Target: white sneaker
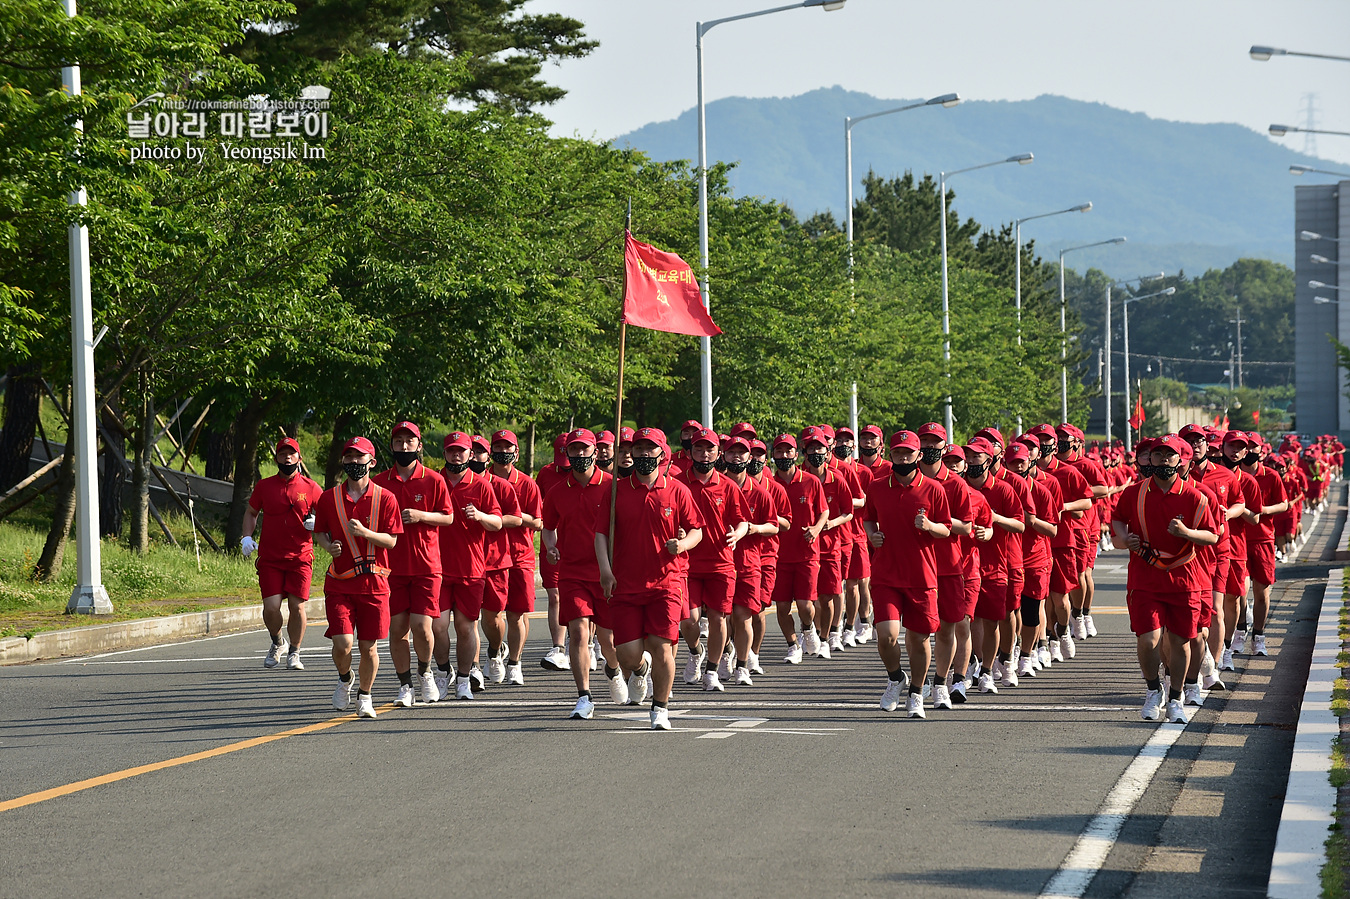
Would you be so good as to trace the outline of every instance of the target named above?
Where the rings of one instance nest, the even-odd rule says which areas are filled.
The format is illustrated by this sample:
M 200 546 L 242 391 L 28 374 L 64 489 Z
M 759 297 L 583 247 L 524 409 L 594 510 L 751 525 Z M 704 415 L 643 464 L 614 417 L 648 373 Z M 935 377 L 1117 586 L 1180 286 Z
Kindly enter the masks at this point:
M 967 693 L 969 686 L 967 681 L 964 677 L 956 680 L 949 689 L 949 694 L 952 702 L 956 704 L 964 704 L 967 700 Z
M 716 669 L 718 677 L 723 680 L 729 680 L 732 675 L 731 653 L 724 651 Z
M 1161 690 L 1148 690 L 1140 714 L 1141 719 L 1151 721 L 1155 721 L 1159 718 L 1163 701 L 1163 695 Z
M 269 648 L 263 662 L 265 668 L 274 668 L 279 664 L 282 655 L 286 654 L 288 646 L 284 638 L 280 643 L 273 643 Z
M 507 663 L 505 683 L 509 685 L 522 686 L 525 684 L 521 663 Z
M 1188 723 L 1188 718 L 1182 700 L 1169 700 L 1166 709 L 1166 720 L 1170 723 L 1179 723 L 1184 724 Z
M 852 648 L 856 647 L 858 645 L 854 629 L 850 629 L 843 630 L 841 641 L 843 647 Z
M 702 681 L 702 687 L 705 692 L 724 692 L 724 687 L 720 680 L 717 671 L 713 670 L 709 670 L 704 673 Z
M 1202 675 L 1201 684 L 1204 690 L 1209 691 L 1226 691 L 1226 685 L 1222 680 L 1217 671 L 1209 675 Z
M 818 658 L 825 660 L 831 660 L 831 648 L 828 641 L 818 641 L 818 648 L 816 654 Z
M 753 682 L 751 678 L 748 668 L 739 666 L 735 668 L 734 681 L 734 685 L 739 686 L 753 686 Z
M 1236 630 L 1233 635 L 1231 646 L 1231 652 L 1235 655 L 1242 653 L 1246 644 L 1246 639 L 1247 635 L 1245 630 Z
M 482 672 L 478 666 L 474 665 L 470 670 L 468 675 L 471 686 L 474 691 L 485 691 L 485 683 Z
M 628 704 L 629 698 L 629 690 L 626 682 L 620 673 L 609 679 L 609 687 L 610 699 L 614 704 L 623 705 Z
M 1063 653 L 1060 639 L 1050 639 L 1048 646 L 1049 656 L 1053 662 L 1065 662 L 1065 657 Z
M 1268 656 L 1266 645 L 1265 635 L 1253 635 L 1253 651 L 1256 656 Z
M 857 631 L 856 639 L 858 643 L 863 644 L 870 642 L 874 638 L 875 632 L 873 626 L 869 621 L 863 624 L 861 629 Z
M 933 685 L 931 681 L 926 679 L 923 684 L 920 695 L 926 700 L 931 698 L 933 691 Z
M 1017 677 L 1036 677 L 1035 668 L 1029 656 L 1024 656 L 1019 665 L 1017 673 Z
M 1201 694 L 1200 686 L 1197 682 L 1196 684 L 1185 684 L 1183 688 L 1183 704 L 1191 706 L 1201 706 L 1203 702 Z
M 400 708 L 412 708 L 414 703 L 414 692 L 411 685 L 402 685 L 401 683 L 394 705 Z
M 554 646 L 541 659 L 540 664 L 544 669 L 555 671 L 565 671 L 569 669 L 570 664 L 567 652 L 561 647 Z
M 671 725 L 669 719 L 668 709 L 653 706 L 650 712 L 650 725 L 652 730 L 663 730 L 667 731 L 671 730 Z
M 1067 633 L 1062 635 L 1058 642 L 1060 652 L 1064 660 L 1069 660 L 1076 657 L 1076 646 L 1072 635 Z
M 946 684 L 939 684 L 934 686 L 933 705 L 934 709 L 952 709 L 952 702 L 949 689 Z
M 1054 658 L 1048 645 L 1039 648 L 1037 651 L 1037 657 L 1042 669 L 1046 669 L 1051 668 Z M 1062 662 L 1062 655 L 1060 660 Z
M 822 645 L 816 630 L 813 628 L 802 633 L 800 642 L 805 655 L 819 655 L 821 650 Z
M 985 671 L 978 677 L 978 692 L 988 694 L 997 694 L 998 690 L 992 675 L 989 671 Z
M 588 695 L 579 697 L 573 710 L 569 717 L 570 720 L 589 720 L 593 717 L 594 709 L 594 703 Z
M 832 633 L 829 639 L 828 644 L 829 649 L 833 651 L 843 651 L 845 647 L 842 637 L 839 633 Z
M 441 695 L 434 676 L 429 672 L 418 677 L 421 695 L 421 699 L 423 703 L 434 703 L 439 701 Z
M 353 676 L 351 680 L 345 683 L 340 680 L 332 696 L 332 705 L 336 710 L 343 711 L 349 708 L 352 690 L 355 688 L 355 677 Z
M 1203 676 L 1212 675 L 1215 671 L 1214 659 L 1208 647 L 1206 646 L 1199 670 L 1199 674 Z
M 1005 673 L 1005 666 L 996 656 L 988 670 L 995 681 L 1001 681 Z
M 1084 617 L 1076 617 L 1071 615 L 1070 620 L 1070 636 L 1077 640 L 1082 640 L 1087 639 L 1087 635 L 1085 621 Z
M 301 659 L 299 651 L 292 649 L 287 655 L 286 666 L 288 670 L 305 670 L 305 667 Z
M 696 655 L 692 653 L 683 670 L 683 679 L 685 683 L 690 685 L 699 683 L 701 676 L 703 665 L 706 659 L 706 646 L 700 642 L 700 647 L 699 651 Z
M 1089 638 L 1096 637 L 1098 633 L 1091 614 L 1086 612 L 1083 617 L 1085 636 Z
M 448 699 L 450 686 L 448 675 L 437 674 L 435 677 L 435 682 L 437 701 Z
M 644 652 L 644 663 L 647 667 L 647 672 L 644 676 L 634 672 L 630 677 L 627 684 L 628 704 L 633 705 L 638 705 L 644 702 L 651 693 L 651 657 L 649 653 Z
M 887 687 L 880 701 L 880 706 L 883 711 L 890 712 L 895 711 L 898 707 L 905 688 L 902 681 L 888 681 Z
M 803 658 L 803 651 L 800 643 L 793 643 L 789 648 L 784 660 L 784 664 L 795 665 L 800 664 Z
M 589 671 L 594 672 L 598 669 L 602 661 L 602 655 L 600 651 L 598 641 L 594 641 L 590 646 Z
M 908 697 L 906 705 L 907 711 L 907 717 L 923 719 L 926 717 L 922 695 L 910 693 Z
M 699 625 L 700 634 L 700 638 L 706 640 L 709 632 L 709 621 L 707 617 L 701 617 Z
M 377 717 L 372 698 L 369 694 L 358 695 L 357 712 L 357 717 L 373 719 Z
M 1235 669 L 1233 662 L 1233 650 L 1230 648 L 1225 648 L 1222 653 L 1219 667 L 1221 671 L 1234 671 Z
M 458 677 L 456 687 L 456 700 L 473 700 L 474 698 L 470 678 L 468 677 Z
M 1019 683 L 1017 672 L 1009 665 L 1005 665 L 1003 672 L 1003 676 L 1000 682 L 1000 686 L 1009 687 L 1017 687 Z
M 747 667 L 752 674 L 761 675 L 765 673 L 759 662 L 759 656 L 755 653 L 750 651 L 747 663 Z
M 492 657 L 488 663 L 488 679 L 495 684 L 502 684 L 505 678 L 505 664 L 499 657 Z

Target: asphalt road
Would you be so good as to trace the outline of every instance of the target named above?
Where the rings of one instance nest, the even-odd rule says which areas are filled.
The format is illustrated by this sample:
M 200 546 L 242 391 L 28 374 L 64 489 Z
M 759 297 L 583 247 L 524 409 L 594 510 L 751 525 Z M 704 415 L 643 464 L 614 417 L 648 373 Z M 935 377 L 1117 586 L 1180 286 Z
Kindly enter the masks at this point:
M 1078 657 L 1012 689 L 915 721 L 877 708 L 885 677 L 871 645 L 796 667 L 781 665 L 782 639 L 771 633 L 756 686 L 711 696 L 677 682 L 671 733 L 649 732 L 645 710 L 599 703 L 592 722 L 568 721 L 574 696 L 569 675 L 539 669 L 541 621 L 526 652 L 526 687 L 493 687 L 474 701 L 383 711 L 375 722 L 336 715 L 328 705 L 335 678 L 319 628 L 308 634 L 304 673 L 261 668 L 266 636 L 255 632 L 104 656 L 0 668 L 0 896 L 211 896 L 405 894 L 546 896 L 796 896 L 830 891 L 852 896 L 1024 896 L 1040 894 L 1156 726 L 1138 720 L 1142 691 L 1124 609 L 1124 553 L 1101 557 L 1094 615 L 1101 636 L 1081 644 Z M 1196 714 L 1131 814 L 1087 896 L 1263 895 L 1287 774 L 1296 706 L 1326 565 L 1303 565 L 1276 591 L 1268 660 L 1239 656 L 1239 673 Z M 1339 530 L 1343 513 L 1324 516 L 1304 558 L 1317 556 Z M 5 802 L 106 775 L 115 779 L 15 807 Z M 386 655 L 376 689 L 377 708 L 392 701 L 397 685 Z

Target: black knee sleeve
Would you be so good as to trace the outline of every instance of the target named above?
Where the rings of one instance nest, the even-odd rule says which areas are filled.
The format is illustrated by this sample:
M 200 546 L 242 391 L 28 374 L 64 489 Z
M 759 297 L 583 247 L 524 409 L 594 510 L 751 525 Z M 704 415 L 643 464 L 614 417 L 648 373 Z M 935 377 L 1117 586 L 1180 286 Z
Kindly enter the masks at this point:
M 1022 626 L 1027 628 L 1040 626 L 1040 612 L 1042 600 L 1029 598 L 1024 596 L 1021 601 L 1021 620 Z

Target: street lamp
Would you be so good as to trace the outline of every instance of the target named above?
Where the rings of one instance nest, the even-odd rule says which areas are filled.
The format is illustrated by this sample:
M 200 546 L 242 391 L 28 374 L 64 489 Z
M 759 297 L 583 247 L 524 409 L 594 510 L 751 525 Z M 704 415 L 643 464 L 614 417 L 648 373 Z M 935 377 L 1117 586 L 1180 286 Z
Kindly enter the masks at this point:
M 845 118 L 846 172 L 846 237 L 849 251 L 848 264 L 851 278 L 853 267 L 853 242 L 854 236 L 853 213 L 853 187 L 851 141 L 851 128 L 858 123 L 870 119 L 929 106 L 954 107 L 960 103 L 962 99 L 957 93 L 948 93 L 920 102 L 862 116 Z
M 1127 394 L 1129 385 L 1129 337 L 1128 308 L 1129 304 L 1143 300 L 1157 297 L 1174 295 L 1176 291 L 1176 287 L 1169 287 L 1163 290 L 1137 297 L 1127 298 L 1122 302 L 1124 338 L 1124 370 Z M 1126 451 L 1129 452 L 1132 448 L 1132 438 L 1131 429 L 1127 424 L 1125 435 Z
M 1315 296 L 1312 301 L 1316 304 L 1338 304 L 1342 301 L 1320 296 Z
M 1277 124 L 1271 124 L 1268 130 L 1271 136 L 1282 137 L 1289 133 L 1304 133 L 1319 134 L 1341 136 L 1350 136 L 1350 132 L 1346 132 L 1316 129 L 1306 128 Z
M 1064 267 L 1064 256 L 1070 252 L 1100 246 L 1125 243 L 1127 237 L 1121 236 L 1110 239 L 1064 249 L 1059 252 L 1059 293 L 1061 305 L 1061 422 L 1068 422 L 1067 391 L 1067 347 L 1068 337 L 1066 331 L 1066 305 Z
M 1335 264 L 1337 262 L 1319 254 L 1310 254 L 1309 259 L 1312 263 L 1321 264 Z
M 697 111 L 699 154 L 699 242 L 702 271 L 700 286 L 704 307 L 710 311 L 710 299 L 708 275 L 709 261 L 706 126 L 704 94 L 703 36 L 713 28 L 724 23 L 757 17 L 799 8 L 820 7 L 827 11 L 843 9 L 846 0 L 803 0 L 803 2 L 702 22 L 696 22 L 697 74 Z M 712 427 L 711 337 L 703 336 L 700 340 L 700 360 L 702 397 L 701 410 L 705 427 Z
M 1350 173 L 1319 169 L 1309 166 L 1297 164 L 1292 164 L 1289 168 L 1290 175 L 1300 176 L 1306 173 L 1314 173 L 1327 175 L 1342 178 L 1350 178 Z
M 1251 58 L 1257 61 L 1268 61 L 1274 56 L 1294 56 L 1350 62 L 1350 57 L 1294 51 L 1266 46 L 1254 45 L 1248 50 Z
M 1307 286 L 1317 289 L 1323 289 L 1323 288 L 1339 292 L 1346 290 L 1350 290 L 1350 287 L 1342 287 L 1326 283 L 1316 280 L 1310 280 Z
M 1144 281 L 1161 279 L 1166 275 L 1162 272 L 1138 276 L 1134 278 L 1115 281 L 1108 284 L 1105 293 L 1105 310 L 1104 347 L 1106 362 L 1103 390 L 1105 399 L 1105 429 L 1108 441 L 1112 438 L 1111 378 L 1112 370 L 1112 291 L 1115 286 L 1123 287 L 1136 282 L 1142 285 Z M 1126 393 L 1128 396 L 1128 374 L 1126 380 Z
M 950 176 L 1003 164 L 1014 163 L 1025 165 L 1034 162 L 1034 153 L 1026 152 L 995 161 L 950 172 L 940 172 L 941 249 L 942 255 L 942 319 L 944 343 L 944 365 L 947 389 L 944 402 L 944 425 L 949 436 L 953 433 L 950 358 L 950 334 L 949 313 L 946 200 L 945 181 Z
M 1299 240 L 1304 241 L 1324 240 L 1335 243 L 1350 242 L 1350 238 L 1337 238 L 1327 237 L 1319 233 L 1305 230 L 1299 233 Z

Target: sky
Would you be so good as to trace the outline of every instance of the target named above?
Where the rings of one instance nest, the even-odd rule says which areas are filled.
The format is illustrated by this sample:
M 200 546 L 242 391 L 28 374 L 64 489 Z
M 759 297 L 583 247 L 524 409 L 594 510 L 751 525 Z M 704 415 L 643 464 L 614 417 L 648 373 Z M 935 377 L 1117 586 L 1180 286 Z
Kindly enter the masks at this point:
M 971 100 L 1023 100 L 1049 93 L 1100 103 L 1158 118 L 1200 123 L 1235 122 L 1264 133 L 1270 124 L 1305 125 L 1307 94 L 1313 94 L 1319 129 L 1350 132 L 1350 63 L 1286 56 L 1256 63 L 1247 52 L 1253 44 L 1350 57 L 1350 3 L 1343 0 L 1033 0 L 1019 4 L 1002 0 L 848 0 L 843 10 L 798 9 L 718 26 L 705 35 L 705 98 L 792 96 L 835 85 L 885 98 L 923 98 L 954 91 Z M 588 57 L 545 67 L 542 77 L 570 92 L 564 100 L 540 111 L 554 121 L 553 134 L 606 140 L 651 122 L 672 119 L 696 105 L 695 22 L 785 5 L 785 0 L 529 0 L 528 13 L 560 13 L 581 20 L 600 47 Z M 1316 134 L 1314 151 L 1334 168 L 1350 166 L 1350 138 Z M 1294 150 L 1305 151 L 1305 135 L 1292 133 L 1279 141 Z

